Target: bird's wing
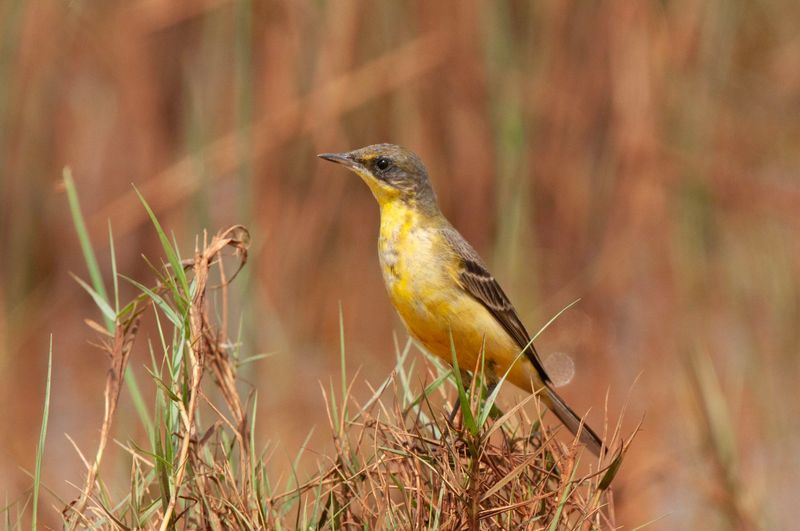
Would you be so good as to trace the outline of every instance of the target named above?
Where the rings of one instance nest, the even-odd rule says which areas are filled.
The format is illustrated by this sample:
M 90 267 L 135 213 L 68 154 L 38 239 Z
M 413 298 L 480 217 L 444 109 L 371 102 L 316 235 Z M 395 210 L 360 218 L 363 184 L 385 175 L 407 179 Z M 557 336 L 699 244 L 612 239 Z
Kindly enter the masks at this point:
M 461 266 L 458 279 L 465 290 L 488 310 L 515 341 L 521 349 L 525 347 L 525 355 L 534 366 L 540 378 L 545 384 L 550 380 L 532 343 L 530 336 L 522 323 L 509 299 L 496 280 L 487 269 L 478 254 L 462 236 L 453 227 L 446 227 L 443 231 L 444 236 L 461 261 Z

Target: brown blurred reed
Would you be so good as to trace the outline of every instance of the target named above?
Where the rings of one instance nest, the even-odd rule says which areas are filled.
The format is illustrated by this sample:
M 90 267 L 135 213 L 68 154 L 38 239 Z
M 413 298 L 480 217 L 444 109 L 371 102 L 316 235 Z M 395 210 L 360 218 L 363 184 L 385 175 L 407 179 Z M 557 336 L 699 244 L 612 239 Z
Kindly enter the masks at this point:
M 384 141 L 406 144 L 426 160 L 446 214 L 488 260 L 530 327 L 535 329 L 575 297 L 583 300 L 543 336 L 540 351 L 567 351 L 577 362 L 577 378 L 563 393 L 592 419 L 601 419 L 606 392 L 613 412 L 631 395 L 630 426 L 644 416 L 643 429 L 617 483 L 616 519 L 632 526 L 664 515 L 655 527 L 785 527 L 792 519 L 793 486 L 799 477 L 800 409 L 795 389 L 800 373 L 800 239 L 800 65 L 799 4 L 786 0 L 755 3 L 689 0 L 661 1 L 429 2 L 70 2 L 6 0 L 0 7 L 0 350 L 0 409 L 8 427 L 0 442 L 0 497 L 15 499 L 28 489 L 37 435 L 49 332 L 54 334 L 53 402 L 44 483 L 68 499 L 75 492 L 63 479 L 80 477 L 82 466 L 62 434 L 68 431 L 82 448 L 95 446 L 105 374 L 81 320 L 97 311 L 67 272 L 85 273 L 59 181 L 63 165 L 72 166 L 95 245 L 102 250 L 112 223 L 120 272 L 139 279 L 158 246 L 129 183 L 137 184 L 186 254 L 198 230 L 242 222 L 252 229 L 251 270 L 233 296 L 244 311 L 242 327 L 246 349 L 278 353 L 245 377 L 259 386 L 261 434 L 294 449 L 311 425 L 326 422 L 316 381 L 332 374 L 338 346 L 338 304 L 343 306 L 350 362 L 375 382 L 392 367 L 392 333 L 405 337 L 386 300 L 375 260 L 376 208 L 361 184 L 317 163 L 313 154 Z M 136 437 L 124 428 L 133 406 L 122 399 L 117 437 Z M 129 364 L 139 371 L 148 358 L 138 345 Z

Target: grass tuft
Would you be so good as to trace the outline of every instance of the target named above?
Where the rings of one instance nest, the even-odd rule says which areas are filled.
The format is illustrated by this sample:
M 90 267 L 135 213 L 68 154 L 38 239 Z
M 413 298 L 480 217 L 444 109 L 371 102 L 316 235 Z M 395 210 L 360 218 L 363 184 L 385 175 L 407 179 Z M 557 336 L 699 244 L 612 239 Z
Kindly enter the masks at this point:
M 630 442 L 608 441 L 621 448 L 609 463 L 597 461 L 581 464 L 582 446 L 560 440 L 542 423 L 538 407 L 531 418 L 524 407 L 537 400 L 531 395 L 503 413 L 494 407 L 498 394 L 487 390 L 479 361 L 468 381 L 454 356 L 454 370 L 432 359 L 413 359 L 410 342 L 402 350 L 397 343 L 395 369 L 362 404 L 352 395 L 359 376 L 347 374 L 343 320 L 340 309 L 340 383 L 321 387 L 328 414 L 333 449 L 310 475 L 298 477 L 311 433 L 296 454 L 288 470 L 274 478 L 269 472 L 274 446 L 257 453 L 254 420 L 256 409 L 255 393 L 242 397 L 237 372 L 241 364 L 264 356 L 241 357 L 240 344 L 226 336 L 226 308 L 218 309 L 213 301 L 228 301 L 226 290 L 247 259 L 249 236 L 245 227 L 233 226 L 210 237 L 204 233 L 192 259 L 184 261 L 148 208 L 166 257 L 149 283 L 130 279 L 117 272 L 113 255 L 114 301 L 86 282 L 79 282 L 114 325 L 110 333 L 93 324 L 111 361 L 106 390 L 100 441 L 93 459 L 82 458 L 88 470 L 80 496 L 63 510 L 65 528 L 156 529 L 321 529 L 424 528 L 439 529 L 534 528 L 551 530 L 569 528 L 612 529 L 615 524 L 608 490 Z M 140 322 L 151 314 L 160 342 L 148 342 L 151 363 L 148 371 L 154 383 L 152 423 L 141 418 L 149 440 L 141 444 L 132 441 L 107 448 L 127 365 Z M 113 447 L 131 463 L 124 496 L 107 487 L 121 482 L 104 474 L 100 462 Z M 120 309 L 117 275 L 128 280 L 139 292 Z M 445 413 L 449 396 L 456 396 L 461 411 L 460 422 L 451 423 Z M 228 277 L 223 266 L 232 250 L 239 268 Z M 36 507 L 41 456 L 37 453 Z M 47 420 L 47 398 L 40 451 Z M 208 296 L 218 289 L 220 297 Z

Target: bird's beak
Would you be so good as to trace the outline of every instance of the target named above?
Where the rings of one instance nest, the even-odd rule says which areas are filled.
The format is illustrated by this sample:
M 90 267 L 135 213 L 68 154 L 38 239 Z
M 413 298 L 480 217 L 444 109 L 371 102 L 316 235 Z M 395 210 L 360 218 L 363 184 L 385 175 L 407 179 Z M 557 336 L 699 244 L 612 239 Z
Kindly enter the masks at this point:
M 339 164 L 341 164 L 351 169 L 355 169 L 361 166 L 352 156 L 350 153 L 323 153 L 317 155 L 319 158 Z

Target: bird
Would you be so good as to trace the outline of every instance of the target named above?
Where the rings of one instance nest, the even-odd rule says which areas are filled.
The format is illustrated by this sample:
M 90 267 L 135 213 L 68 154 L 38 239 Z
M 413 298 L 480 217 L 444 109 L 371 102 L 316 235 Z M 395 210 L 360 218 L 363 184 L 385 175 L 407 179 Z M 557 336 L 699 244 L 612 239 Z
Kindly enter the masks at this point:
M 598 455 L 604 447 L 601 439 L 560 397 L 547 373 L 526 329 L 508 297 L 474 248 L 466 241 L 441 212 L 425 165 L 413 151 L 397 145 L 384 143 L 371 145 L 347 152 L 318 154 L 321 159 L 340 164 L 358 175 L 374 195 L 380 210 L 380 225 L 378 245 L 379 262 L 390 299 L 412 338 L 427 351 L 450 364 L 455 350 L 459 367 L 475 368 L 482 354 L 487 381 L 497 383 L 507 372 L 507 381 L 524 390 L 535 393 L 558 418 L 593 454 Z

